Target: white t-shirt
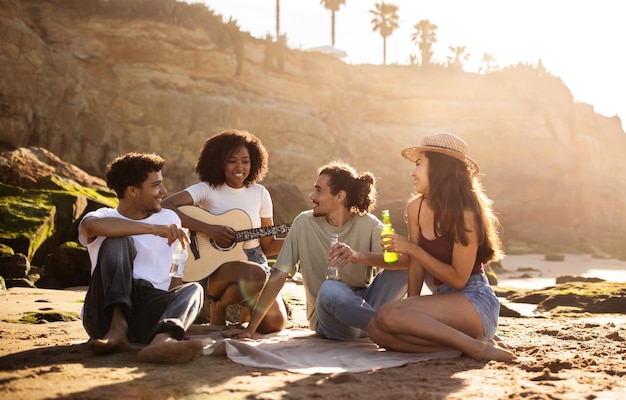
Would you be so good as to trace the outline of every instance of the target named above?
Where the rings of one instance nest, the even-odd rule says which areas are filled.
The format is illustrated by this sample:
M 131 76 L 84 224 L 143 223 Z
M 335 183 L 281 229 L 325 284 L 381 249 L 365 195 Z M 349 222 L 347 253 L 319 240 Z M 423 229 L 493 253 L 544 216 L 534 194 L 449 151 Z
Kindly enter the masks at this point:
M 234 209 L 239 209 L 245 212 L 249 217 L 252 225 L 248 228 L 261 228 L 261 218 L 273 218 L 273 207 L 271 197 L 268 190 L 263 186 L 259 184 L 254 184 L 248 187 L 238 188 L 233 188 L 225 184 L 215 188 L 211 187 L 207 182 L 200 182 L 184 189 L 191 195 L 195 205 L 197 205 L 214 215 L 219 215 Z M 258 239 L 254 239 L 244 243 L 243 247 L 247 249 L 258 247 L 260 243 Z
M 172 257 L 172 248 L 167 244 L 167 239 L 150 234 L 132 235 L 137 254 L 134 260 L 133 269 L 133 278 L 147 280 L 156 288 L 168 291 L 171 280 L 169 273 Z M 126 217 L 113 208 L 101 208 L 97 210 L 87 213 L 81 222 L 86 218 L 91 217 L 101 218 L 106 217 L 113 217 L 150 224 L 163 225 L 176 224 L 180 226 L 181 222 L 177 214 L 166 208 L 142 220 L 133 220 Z M 92 274 L 97 263 L 100 246 L 107 237 L 99 236 L 92 242 L 88 244 L 88 239 L 82 232 L 79 224 L 79 242 L 87 248 L 90 256 Z

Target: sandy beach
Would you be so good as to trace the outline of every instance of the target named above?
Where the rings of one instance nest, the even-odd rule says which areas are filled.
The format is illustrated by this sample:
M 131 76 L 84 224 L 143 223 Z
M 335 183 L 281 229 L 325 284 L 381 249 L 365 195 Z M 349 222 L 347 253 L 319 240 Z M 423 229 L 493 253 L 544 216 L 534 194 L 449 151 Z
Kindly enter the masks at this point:
M 80 320 L 58 321 L 41 324 L 16 323 L 28 312 L 58 311 L 62 313 L 77 313 L 82 305 L 85 289 L 55 290 L 13 288 L 0 293 L 0 397 L 8 399 L 48 399 L 52 398 L 91 399 L 205 399 L 303 399 L 318 398 L 401 399 L 626 399 L 626 314 L 569 314 L 531 315 L 520 318 L 502 317 L 499 332 L 514 349 L 519 359 L 515 363 L 479 362 L 465 357 L 410 363 L 404 366 L 357 373 L 303 374 L 237 364 L 224 356 L 203 356 L 187 365 L 157 365 L 137 362 L 137 350 L 106 356 L 94 356 L 85 347 L 87 337 Z M 505 272 L 499 275 L 501 285 L 511 286 L 524 282 L 528 286 L 554 284 L 554 277 L 562 274 L 601 277 L 601 271 L 621 282 L 626 281 L 626 263 L 615 260 L 600 260 L 585 256 L 567 256 L 563 262 L 544 262 L 542 256 L 508 256 L 502 263 Z M 294 317 L 289 326 L 295 328 L 304 327 L 303 290 L 296 282 L 288 282 L 284 293 L 294 301 Z

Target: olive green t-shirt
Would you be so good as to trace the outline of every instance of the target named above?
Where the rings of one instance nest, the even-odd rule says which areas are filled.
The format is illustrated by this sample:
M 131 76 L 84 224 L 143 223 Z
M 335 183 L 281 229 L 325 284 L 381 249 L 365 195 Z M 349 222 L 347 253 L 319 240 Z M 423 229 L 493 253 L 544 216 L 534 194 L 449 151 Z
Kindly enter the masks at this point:
M 310 329 L 315 329 L 317 318 L 315 307 L 316 298 L 320 287 L 325 278 L 327 266 L 327 257 L 331 234 L 339 234 L 339 242 L 347 244 L 355 251 L 364 252 L 382 252 L 380 244 L 380 234 L 383 223 L 370 213 L 363 215 L 353 214 L 346 224 L 341 227 L 334 227 L 329 224 L 324 217 L 314 217 L 311 209 L 300 214 L 295 218 L 275 263 L 274 268 L 289 274 L 293 275 L 298 267 L 302 275 L 306 296 L 306 310 Z M 355 288 L 363 288 L 368 286 L 371 281 L 373 270 L 372 266 L 361 264 L 349 264 L 340 270 L 340 280 Z

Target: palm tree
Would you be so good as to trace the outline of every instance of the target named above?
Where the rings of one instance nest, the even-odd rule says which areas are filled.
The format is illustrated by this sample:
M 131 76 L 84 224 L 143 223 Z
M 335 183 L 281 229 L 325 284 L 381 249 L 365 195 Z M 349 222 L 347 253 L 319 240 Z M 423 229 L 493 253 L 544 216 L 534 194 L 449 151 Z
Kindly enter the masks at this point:
M 280 36 L 280 0 L 276 0 L 276 35 L 277 41 Z
M 321 0 L 320 3 L 322 5 L 327 9 L 331 11 L 331 43 L 332 47 L 335 47 L 335 13 L 338 11 L 340 6 L 345 4 L 345 0 Z
M 399 17 L 397 14 L 398 6 L 388 3 L 383 2 L 375 4 L 376 10 L 370 10 L 370 13 L 374 15 L 374 18 L 370 21 L 374 26 L 373 31 L 379 31 L 383 39 L 383 64 L 386 64 L 386 38 L 391 35 L 395 29 L 399 27 L 398 23 Z
M 432 48 L 433 44 L 436 43 L 436 31 L 439 27 L 435 24 L 432 24 L 429 20 L 425 19 L 426 20 L 421 20 L 414 26 L 415 32 L 411 34 L 412 43 L 417 44 L 421 52 L 422 66 L 427 68 L 430 64 L 433 53 Z
M 457 69 L 463 69 L 463 62 L 468 60 L 471 54 L 466 52 L 466 46 L 447 46 L 452 53 L 452 55 L 447 57 L 448 66 Z
M 479 72 L 484 73 L 488 73 L 494 71 L 498 69 L 497 62 L 495 58 L 492 54 L 486 53 L 484 53 L 481 62 L 484 64 L 479 68 Z

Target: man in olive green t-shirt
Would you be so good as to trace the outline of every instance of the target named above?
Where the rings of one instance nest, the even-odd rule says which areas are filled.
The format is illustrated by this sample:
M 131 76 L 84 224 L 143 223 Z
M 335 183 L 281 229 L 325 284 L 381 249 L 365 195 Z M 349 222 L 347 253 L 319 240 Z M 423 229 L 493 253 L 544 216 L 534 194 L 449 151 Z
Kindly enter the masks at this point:
M 380 241 L 381 221 L 368 212 L 375 207 L 376 195 L 374 176 L 367 172 L 360 175 L 346 163 L 335 161 L 321 167 L 314 189 L 310 196 L 314 206 L 312 210 L 304 211 L 295 218 L 267 283 L 252 314 L 250 322 L 246 329 L 237 328 L 224 331 L 223 336 L 238 338 L 252 337 L 263 317 L 282 288 L 288 276 L 295 274 L 297 264 L 301 273 L 306 294 L 306 305 L 309 328 L 316 331 L 320 337 L 338 340 L 354 339 L 367 336 L 367 325 L 373 316 L 377 307 L 391 300 L 402 298 L 406 294 L 408 258 L 401 255 L 399 261 L 392 265 L 385 265 Z M 340 271 L 339 280 L 325 280 L 329 259 Z M 337 233 L 340 241 L 329 250 L 330 236 Z M 384 269 L 372 280 L 373 265 Z

